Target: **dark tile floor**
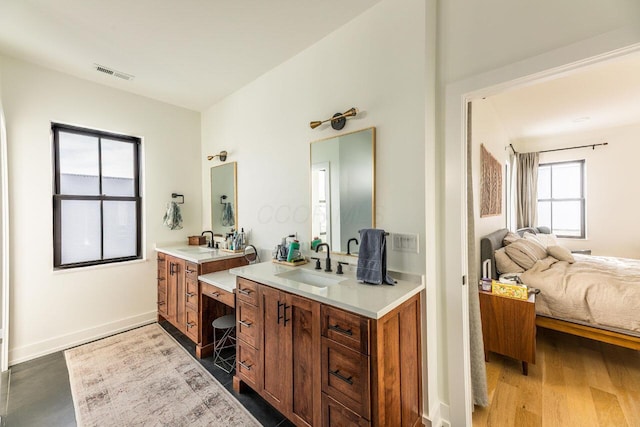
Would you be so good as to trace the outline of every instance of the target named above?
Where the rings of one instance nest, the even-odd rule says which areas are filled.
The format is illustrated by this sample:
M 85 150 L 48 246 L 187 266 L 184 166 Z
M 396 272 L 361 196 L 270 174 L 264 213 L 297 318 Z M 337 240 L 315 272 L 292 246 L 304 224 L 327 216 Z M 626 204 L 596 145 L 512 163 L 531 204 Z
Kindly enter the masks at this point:
M 7 414 L 3 421 L 3 425 L 14 427 L 32 427 L 47 426 L 58 427 L 75 426 L 76 423 L 66 364 L 63 352 L 58 352 L 43 357 L 19 364 L 11 367 L 7 409 Z M 235 393 L 232 388 L 232 375 L 225 372 L 215 366 L 211 357 L 198 360 L 223 386 L 244 405 L 262 425 L 269 427 L 288 427 L 294 425 L 253 391 L 241 394 Z M 195 344 L 167 322 L 162 322 L 161 326 L 171 334 L 190 354 L 195 355 Z

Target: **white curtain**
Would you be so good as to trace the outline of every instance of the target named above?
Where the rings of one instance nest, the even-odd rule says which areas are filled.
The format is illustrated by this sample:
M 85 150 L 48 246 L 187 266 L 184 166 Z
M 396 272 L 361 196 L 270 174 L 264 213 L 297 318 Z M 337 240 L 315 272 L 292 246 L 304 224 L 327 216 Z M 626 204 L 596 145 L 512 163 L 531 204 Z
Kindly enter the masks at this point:
M 537 185 L 538 175 L 539 153 L 517 153 L 516 187 L 515 191 L 517 195 L 517 228 L 532 227 L 536 227 L 537 215 Z
M 486 368 L 484 356 L 484 350 L 478 290 L 479 277 L 478 272 L 480 259 L 476 252 L 474 200 L 472 181 L 472 153 L 471 124 L 472 104 L 468 103 L 467 127 L 468 131 L 467 140 L 467 230 L 468 264 L 469 318 L 470 350 L 471 377 L 473 404 L 487 407 L 489 403 L 487 387 Z
M 8 369 L 8 346 L 9 324 L 9 219 L 8 198 L 7 139 L 4 112 L 0 98 L 0 327 L 4 330 L 3 338 L 0 345 L 0 370 L 4 372 Z

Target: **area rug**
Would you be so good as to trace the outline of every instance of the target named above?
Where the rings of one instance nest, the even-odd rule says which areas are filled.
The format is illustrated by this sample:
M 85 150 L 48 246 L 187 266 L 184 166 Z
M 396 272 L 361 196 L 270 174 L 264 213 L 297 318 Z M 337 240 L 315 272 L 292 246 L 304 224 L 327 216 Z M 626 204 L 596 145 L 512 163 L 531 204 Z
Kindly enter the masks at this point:
M 158 324 L 152 324 L 65 351 L 77 422 L 81 426 L 260 426 L 257 421 L 228 391 Z

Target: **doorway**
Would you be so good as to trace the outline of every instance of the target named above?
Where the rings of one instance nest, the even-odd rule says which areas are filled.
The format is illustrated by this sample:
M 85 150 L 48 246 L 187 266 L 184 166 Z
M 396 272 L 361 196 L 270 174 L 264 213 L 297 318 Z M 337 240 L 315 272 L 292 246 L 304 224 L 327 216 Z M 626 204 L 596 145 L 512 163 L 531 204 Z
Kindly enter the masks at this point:
M 445 104 L 445 161 L 449 170 L 446 175 L 447 188 L 460 188 L 459 192 L 448 191 L 445 195 L 445 215 L 449 220 L 445 229 L 445 258 L 447 311 L 446 315 L 448 341 L 447 350 L 449 357 L 448 371 L 449 383 L 450 419 L 451 425 L 472 425 L 472 407 L 470 365 L 469 308 L 468 288 L 459 285 L 460 277 L 467 277 L 467 265 L 468 249 L 465 243 L 467 216 L 466 156 L 460 154 L 466 152 L 467 116 L 467 104 L 471 101 L 500 93 L 508 89 L 530 85 L 540 81 L 553 79 L 587 66 L 640 51 L 640 43 L 604 53 L 596 41 L 587 41 L 556 50 L 482 75 L 447 86 Z M 583 57 L 583 59 L 568 63 L 560 58 L 572 58 Z

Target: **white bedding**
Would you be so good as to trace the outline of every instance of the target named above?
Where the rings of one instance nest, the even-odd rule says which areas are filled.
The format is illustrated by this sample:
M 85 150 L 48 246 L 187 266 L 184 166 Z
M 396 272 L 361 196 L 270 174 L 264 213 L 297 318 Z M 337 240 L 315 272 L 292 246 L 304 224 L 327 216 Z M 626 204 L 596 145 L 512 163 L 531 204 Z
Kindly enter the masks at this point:
M 575 254 L 576 262 L 572 264 L 549 257 L 543 260 L 537 261 L 533 267 L 520 275 L 522 282 L 529 286 L 539 288 L 541 292 L 536 299 L 536 310 L 538 314 L 565 319 L 572 319 L 592 325 L 631 331 L 636 335 L 640 332 L 640 260 L 582 255 Z

